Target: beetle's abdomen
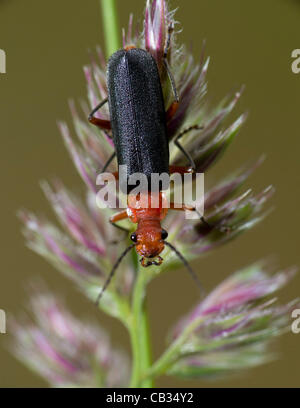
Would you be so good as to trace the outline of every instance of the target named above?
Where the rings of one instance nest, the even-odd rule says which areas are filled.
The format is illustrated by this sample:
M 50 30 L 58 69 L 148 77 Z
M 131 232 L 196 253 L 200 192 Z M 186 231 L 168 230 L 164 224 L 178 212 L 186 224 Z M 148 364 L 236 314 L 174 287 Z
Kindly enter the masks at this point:
M 127 50 L 120 50 L 113 54 L 108 63 L 108 85 L 110 116 L 114 141 L 119 165 L 127 165 L 128 177 L 134 173 L 143 173 L 149 181 L 152 173 L 169 173 L 169 152 L 165 116 L 165 109 L 159 75 L 156 63 L 152 56 L 147 51 L 140 49 L 131 49 Z

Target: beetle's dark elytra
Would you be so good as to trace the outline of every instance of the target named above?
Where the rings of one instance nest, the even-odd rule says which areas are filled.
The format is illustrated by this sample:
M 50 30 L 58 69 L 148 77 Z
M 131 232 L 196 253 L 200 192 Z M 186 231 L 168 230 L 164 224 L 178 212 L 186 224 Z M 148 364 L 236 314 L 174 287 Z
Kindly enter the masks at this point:
M 135 48 L 127 50 L 119 50 L 109 58 L 107 76 L 108 96 L 112 131 L 119 165 L 127 165 L 128 177 L 134 173 L 142 173 L 147 177 L 149 186 L 152 173 L 169 173 L 169 152 L 164 102 L 158 69 L 154 58 L 145 50 Z

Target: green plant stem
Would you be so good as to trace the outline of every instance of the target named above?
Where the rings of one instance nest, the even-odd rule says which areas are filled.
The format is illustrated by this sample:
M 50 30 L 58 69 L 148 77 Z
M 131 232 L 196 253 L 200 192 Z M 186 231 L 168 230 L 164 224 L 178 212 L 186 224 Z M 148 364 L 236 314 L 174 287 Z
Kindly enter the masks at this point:
M 105 39 L 106 49 L 106 53 L 107 57 L 108 57 L 121 47 L 120 44 L 120 32 L 116 8 L 116 0 L 100 0 L 100 3 L 102 14 L 103 30 Z
M 141 374 L 148 370 L 151 365 L 151 351 L 148 319 L 146 307 L 146 294 L 147 278 L 143 271 L 138 271 L 136 282 L 133 295 L 132 308 L 132 323 L 130 326 L 131 341 L 133 353 L 133 361 L 131 382 L 130 386 L 135 387 L 139 386 L 143 388 L 149 388 L 153 387 L 153 382 L 152 378 L 146 379 L 141 381 Z
M 132 322 L 129 326 L 129 331 L 131 343 L 132 355 L 132 361 L 131 374 L 130 387 L 133 388 L 137 388 L 140 381 L 140 375 L 139 354 L 139 342 L 138 337 L 136 334 L 136 329 L 135 324 L 133 319 L 132 318 Z

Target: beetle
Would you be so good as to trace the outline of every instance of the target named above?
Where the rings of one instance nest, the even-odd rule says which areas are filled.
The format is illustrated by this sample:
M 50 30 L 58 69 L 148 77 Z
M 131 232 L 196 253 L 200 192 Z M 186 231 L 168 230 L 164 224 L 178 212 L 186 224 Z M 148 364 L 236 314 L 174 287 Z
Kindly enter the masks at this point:
M 129 46 L 115 52 L 108 60 L 107 79 L 108 97 L 93 109 L 89 116 L 89 122 L 102 129 L 111 130 L 115 147 L 115 151 L 103 168 L 103 173 L 116 155 L 118 164 L 127 166 L 126 192 L 130 194 L 131 188 L 128 184 L 128 177 L 135 173 L 143 173 L 149 182 L 152 174 L 195 173 L 195 164 L 189 153 L 185 151 L 179 139 L 190 130 L 203 128 L 197 125 L 192 126 L 179 133 L 174 139 L 174 143 L 181 151 L 189 162 L 189 166 L 169 166 L 169 140 L 167 130 L 167 124 L 177 111 L 179 100 L 174 79 L 170 70 L 167 59 L 173 27 L 169 26 L 167 42 L 165 47 L 163 62 L 169 78 L 175 99 L 166 112 L 159 73 L 156 61 L 148 51 L 133 46 Z M 172 244 L 167 241 L 168 233 L 161 226 L 161 222 L 165 217 L 168 210 L 165 204 L 165 194 L 160 187 L 154 192 L 150 188 L 141 192 L 139 200 L 150 205 L 141 206 L 139 201 L 128 202 L 127 209 L 117 213 L 110 218 L 110 222 L 117 227 L 125 230 L 118 222 L 127 218 L 138 225 L 136 231 L 132 233 L 130 237 L 133 242 L 121 255 L 114 266 L 97 299 L 98 302 L 113 276 L 123 257 L 134 247 L 141 257 L 140 262 L 145 267 L 152 265 L 160 265 L 163 259 L 160 255 L 166 245 L 175 252 L 187 268 L 196 281 L 197 277 L 183 256 Z M 95 114 L 107 101 L 109 105 L 110 121 L 95 117 Z M 168 209 L 180 210 L 197 210 L 193 207 L 184 205 L 179 208 L 171 202 Z M 159 200 L 158 208 L 151 207 L 152 198 Z M 118 171 L 114 175 L 118 178 Z M 201 220 L 207 224 L 202 216 Z

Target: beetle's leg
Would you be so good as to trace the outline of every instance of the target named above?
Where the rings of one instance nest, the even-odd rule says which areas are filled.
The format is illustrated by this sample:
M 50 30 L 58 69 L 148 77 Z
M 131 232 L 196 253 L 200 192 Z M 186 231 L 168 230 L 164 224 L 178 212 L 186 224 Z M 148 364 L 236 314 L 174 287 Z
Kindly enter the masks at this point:
M 178 94 L 177 90 L 174 77 L 170 69 L 169 64 L 166 58 L 164 58 L 164 64 L 170 80 L 173 93 L 174 97 L 174 102 L 172 103 L 176 102 L 178 106 L 179 100 Z
M 119 181 L 119 172 L 117 171 L 112 173 L 117 181 L 118 179 Z
M 120 230 L 121 230 L 127 233 L 129 232 L 129 230 L 119 225 L 115 224 L 117 222 L 127 218 L 127 211 L 125 210 L 123 211 L 121 211 L 113 215 L 109 220 L 112 225 Z M 118 240 L 110 241 L 109 244 L 112 245 L 118 244 L 124 240 L 125 239 L 125 235 L 124 237 Z
M 110 157 L 102 168 L 100 172 L 99 172 L 100 174 L 106 172 L 106 170 L 112 161 L 115 157 L 116 156 L 116 152 L 114 151 Z M 99 170 L 98 168 L 97 172 L 97 174 Z
M 196 130 L 197 129 L 199 130 L 203 128 L 203 127 L 198 125 L 194 125 L 185 129 L 176 136 L 174 140 L 174 143 L 186 157 L 190 164 L 190 168 L 191 168 L 193 173 L 194 172 L 196 171 L 196 166 L 194 161 L 190 154 L 187 152 L 179 142 L 179 139 L 186 134 L 192 130 Z
M 203 223 L 208 229 L 216 229 L 221 232 L 223 233 L 227 233 L 231 232 L 234 228 L 235 227 L 225 226 L 220 226 L 213 224 L 209 223 L 204 217 L 205 216 L 201 216 L 200 219 Z
M 95 107 L 89 115 L 88 118 L 89 122 L 102 129 L 110 130 L 111 128 L 111 124 L 109 120 L 105 120 L 94 117 L 94 115 L 102 106 L 108 102 L 108 98 L 106 98 Z
M 177 110 L 179 106 L 179 102 L 175 100 L 172 103 L 169 107 L 166 112 L 166 122 L 168 123 L 173 117 L 177 111 Z
M 173 202 L 170 202 L 169 207 L 169 209 L 179 211 L 183 211 L 187 210 L 192 211 L 196 211 L 196 208 L 192 206 L 184 204 L 177 204 Z
M 108 102 L 108 98 L 106 98 L 95 107 L 89 115 L 88 119 L 90 123 L 94 124 L 95 125 L 101 129 L 105 131 L 105 130 L 109 130 L 111 129 L 111 125 L 110 121 L 106 120 L 104 120 L 94 117 L 94 115 L 104 104 Z M 101 169 L 97 168 L 97 173 L 104 173 L 116 155 L 115 151 L 113 153 L 102 168 L 100 172 L 99 170 Z M 105 132 L 105 133 L 108 138 L 112 139 L 111 135 L 107 132 Z
M 210 230 L 215 229 L 223 233 L 227 233 L 232 231 L 234 228 L 227 226 L 219 226 L 214 224 L 210 224 L 200 213 L 199 214 L 196 208 L 192 206 L 184 204 L 176 204 L 170 201 L 170 205 L 169 209 L 179 211 L 183 211 L 187 210 L 192 211 L 196 211 L 199 216 L 200 219 L 205 226 Z
M 169 173 L 171 174 L 178 173 L 182 175 L 189 173 L 194 173 L 194 169 L 192 167 L 188 166 L 180 166 L 173 165 L 169 166 Z
M 119 179 L 119 172 L 117 171 L 115 172 L 109 172 L 110 175 L 111 173 L 118 182 Z M 101 172 L 100 175 L 102 174 Z
M 117 222 L 125 219 L 128 218 L 127 210 L 124 210 L 117 213 L 112 216 L 111 216 L 109 220 L 112 225 L 117 228 L 121 230 L 129 233 L 130 231 L 126 228 L 115 223 Z
M 103 130 L 110 130 L 111 128 L 111 124 L 109 120 L 105 120 L 94 117 L 89 117 L 89 122 Z M 108 137 L 112 138 L 109 136 L 108 136 Z

